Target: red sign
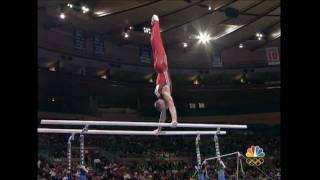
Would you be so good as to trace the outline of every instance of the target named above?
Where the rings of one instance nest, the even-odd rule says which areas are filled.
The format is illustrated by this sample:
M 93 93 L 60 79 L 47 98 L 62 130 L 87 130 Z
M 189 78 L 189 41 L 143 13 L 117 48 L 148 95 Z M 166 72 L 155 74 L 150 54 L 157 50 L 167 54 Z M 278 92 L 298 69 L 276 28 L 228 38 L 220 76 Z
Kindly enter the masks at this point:
M 279 52 L 277 47 L 272 47 L 270 48 L 266 48 L 267 57 L 268 65 L 276 65 L 280 64 L 280 59 Z

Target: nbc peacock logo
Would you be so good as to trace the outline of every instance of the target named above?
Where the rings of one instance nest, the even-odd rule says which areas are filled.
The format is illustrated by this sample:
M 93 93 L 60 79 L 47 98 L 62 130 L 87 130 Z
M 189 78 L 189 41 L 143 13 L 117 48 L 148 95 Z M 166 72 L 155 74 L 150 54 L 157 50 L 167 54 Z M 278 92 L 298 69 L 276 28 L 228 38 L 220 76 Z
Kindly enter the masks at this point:
M 247 159 L 246 157 L 246 163 L 251 166 L 259 166 L 263 164 L 264 162 L 265 153 L 264 153 L 262 148 L 258 146 L 251 146 L 251 147 L 247 149 L 246 155 Z

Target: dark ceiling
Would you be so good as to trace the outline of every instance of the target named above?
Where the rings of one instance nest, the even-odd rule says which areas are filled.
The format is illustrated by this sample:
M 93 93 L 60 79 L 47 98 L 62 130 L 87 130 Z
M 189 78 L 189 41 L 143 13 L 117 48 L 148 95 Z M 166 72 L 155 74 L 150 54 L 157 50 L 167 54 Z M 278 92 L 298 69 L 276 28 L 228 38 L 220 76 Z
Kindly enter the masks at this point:
M 61 23 L 57 17 L 62 5 L 66 5 L 69 1 L 75 5 L 86 4 L 91 10 L 86 14 L 77 11 L 75 7 L 71 8 L 64 7 L 64 10 L 68 17 L 68 22 L 74 26 L 92 32 L 98 32 L 103 34 L 108 38 L 118 41 L 123 39 L 119 32 L 132 26 L 132 34 L 131 43 L 139 43 L 148 42 L 145 34 L 138 29 L 144 26 L 150 26 L 150 19 L 153 14 L 157 14 L 160 18 L 162 35 L 167 45 L 178 44 L 182 42 L 195 43 L 193 36 L 205 31 L 209 32 L 214 41 L 213 42 L 219 49 L 223 49 L 235 46 L 241 42 L 246 43 L 246 47 L 254 49 L 268 45 L 268 43 L 280 45 L 280 0 L 92 0 L 88 1 L 44 0 L 38 0 L 38 16 L 39 22 L 51 27 L 62 26 L 67 23 Z M 254 36 L 257 31 L 264 32 L 266 36 L 263 42 L 254 40 Z M 234 16 L 233 10 L 239 11 Z M 210 5 L 211 10 L 207 9 Z

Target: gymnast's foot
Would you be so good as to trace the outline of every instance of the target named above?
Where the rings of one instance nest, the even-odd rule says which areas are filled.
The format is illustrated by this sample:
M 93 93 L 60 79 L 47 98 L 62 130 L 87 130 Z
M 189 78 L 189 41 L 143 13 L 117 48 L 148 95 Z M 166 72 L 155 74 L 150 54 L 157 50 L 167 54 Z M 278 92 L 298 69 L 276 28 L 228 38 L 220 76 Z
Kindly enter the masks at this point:
M 172 128 L 176 128 L 178 123 L 176 120 L 174 121 L 172 121 L 171 124 Z
M 152 131 L 157 135 L 160 133 L 161 129 L 162 128 L 158 128 Z

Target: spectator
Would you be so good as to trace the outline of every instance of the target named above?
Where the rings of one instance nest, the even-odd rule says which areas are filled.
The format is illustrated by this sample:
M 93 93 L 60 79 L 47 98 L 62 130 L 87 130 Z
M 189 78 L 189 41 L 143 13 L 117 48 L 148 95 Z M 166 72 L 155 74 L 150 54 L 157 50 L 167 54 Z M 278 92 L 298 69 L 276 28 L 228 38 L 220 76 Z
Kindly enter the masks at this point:
M 94 136 L 87 136 L 85 142 L 86 146 L 93 150 L 87 150 L 85 164 L 92 168 L 88 173 L 91 179 L 109 179 L 137 179 L 141 180 L 156 179 L 189 179 L 194 171 L 194 165 L 196 164 L 194 138 L 196 137 L 182 136 L 168 137 L 164 136 L 160 137 L 141 137 L 137 140 L 136 136 L 107 136 L 98 135 Z M 230 132 L 227 136 L 221 136 L 219 140 L 221 153 L 224 154 L 239 151 L 245 154 L 246 149 L 252 145 L 258 145 L 263 148 L 266 155 L 265 162 L 261 167 L 265 173 L 274 178 L 280 179 L 280 143 L 280 135 L 268 134 L 268 128 L 257 131 L 252 130 L 245 134 L 234 133 Z M 39 179 L 65 179 L 67 169 L 67 165 L 65 149 L 68 136 L 53 134 L 55 135 L 42 134 L 39 138 L 39 147 L 38 174 Z M 209 157 L 215 156 L 215 151 L 214 142 L 212 137 L 205 136 L 201 138 L 200 147 L 202 159 Z M 227 166 L 225 173 L 228 179 L 235 179 L 236 157 L 222 158 Z M 243 162 L 246 179 L 264 179 L 267 178 L 254 168 L 250 167 Z M 207 165 L 209 177 L 213 179 L 216 175 L 214 162 Z M 75 159 L 80 157 L 79 150 L 72 150 L 72 155 Z M 77 171 L 76 165 L 80 163 L 73 160 L 72 169 L 73 173 Z M 74 140 L 73 147 L 79 147 L 79 142 Z

